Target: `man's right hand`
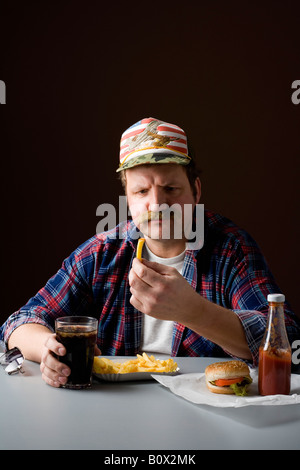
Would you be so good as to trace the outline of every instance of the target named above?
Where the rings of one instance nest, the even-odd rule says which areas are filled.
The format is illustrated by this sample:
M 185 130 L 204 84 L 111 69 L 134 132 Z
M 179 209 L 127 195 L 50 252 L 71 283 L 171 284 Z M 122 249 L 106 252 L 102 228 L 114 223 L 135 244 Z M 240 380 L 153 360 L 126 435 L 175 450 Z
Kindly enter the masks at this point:
M 64 346 L 56 340 L 56 334 L 52 334 L 48 336 L 45 342 L 42 350 L 40 368 L 42 375 L 43 380 L 49 385 L 57 388 L 66 383 L 71 372 L 70 368 L 63 363 L 58 360 L 55 356 L 63 356 L 66 354 L 66 350 Z

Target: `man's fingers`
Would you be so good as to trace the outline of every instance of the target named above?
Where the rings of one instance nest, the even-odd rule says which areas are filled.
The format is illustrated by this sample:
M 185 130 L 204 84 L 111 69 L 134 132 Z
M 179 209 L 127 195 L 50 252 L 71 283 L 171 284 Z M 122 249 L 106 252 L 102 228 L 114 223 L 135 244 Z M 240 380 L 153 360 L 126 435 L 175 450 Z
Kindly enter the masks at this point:
M 173 269 L 169 266 L 164 265 L 160 263 L 155 262 L 146 260 L 144 258 L 142 262 L 138 260 L 140 263 L 155 272 L 162 275 L 167 275 L 171 273 Z
M 135 258 L 132 265 L 132 269 L 129 275 L 129 282 L 131 286 L 135 281 L 136 283 L 134 274 L 146 284 L 151 287 L 157 284 L 162 282 L 162 276 L 171 276 L 174 272 L 177 273 L 177 271 L 170 267 L 161 265 L 161 264 L 155 262 L 151 262 L 144 260 L 142 262 L 136 258 Z
M 42 375 L 43 380 L 48 384 L 55 387 L 59 387 L 60 386 L 66 384 L 66 383 L 68 379 L 69 371 L 65 370 L 66 375 L 64 375 L 62 371 L 56 371 L 48 367 L 43 363 L 41 363 L 40 368 Z
M 163 275 L 167 275 L 171 273 L 173 269 L 173 268 L 170 267 L 157 262 L 149 261 L 143 258 L 143 260 L 142 261 L 136 258 L 133 261 L 132 267 L 136 270 L 141 274 L 140 278 L 150 270 L 156 273 Z
M 62 356 L 66 354 L 66 350 L 64 346 L 56 340 L 55 334 L 48 336 L 46 341 L 42 352 L 40 368 L 42 375 L 43 380 L 48 384 L 54 387 L 58 387 L 65 384 L 71 372 L 70 368 L 66 365 L 58 360 L 56 356 Z
M 64 346 L 56 340 L 56 335 L 54 334 L 49 336 L 45 344 L 46 348 L 53 352 L 54 353 L 60 356 L 64 356 L 66 354 L 66 350 Z
M 130 299 L 130 302 L 133 306 L 134 307 L 138 310 L 141 311 L 143 311 L 143 304 L 133 295 L 135 294 L 133 294 Z

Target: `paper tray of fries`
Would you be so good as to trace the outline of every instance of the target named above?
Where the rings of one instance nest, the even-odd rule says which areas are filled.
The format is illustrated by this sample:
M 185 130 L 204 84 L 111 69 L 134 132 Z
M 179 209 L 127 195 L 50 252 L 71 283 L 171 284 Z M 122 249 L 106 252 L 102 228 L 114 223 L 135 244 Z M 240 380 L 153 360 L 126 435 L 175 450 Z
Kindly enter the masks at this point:
M 125 381 L 148 380 L 153 380 L 152 375 L 177 375 L 179 371 L 177 364 L 170 358 L 165 360 L 155 359 L 154 356 L 148 356 L 145 352 L 141 355 L 137 354 L 136 358 L 132 359 L 120 359 L 112 360 L 106 357 L 98 356 L 94 358 L 93 375 L 95 378 L 107 381 Z

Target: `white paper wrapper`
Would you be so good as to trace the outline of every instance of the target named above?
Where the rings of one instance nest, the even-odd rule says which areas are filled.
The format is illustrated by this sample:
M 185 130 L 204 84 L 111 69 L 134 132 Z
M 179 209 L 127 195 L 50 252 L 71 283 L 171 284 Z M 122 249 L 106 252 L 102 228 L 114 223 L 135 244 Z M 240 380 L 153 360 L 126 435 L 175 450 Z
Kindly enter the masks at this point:
M 203 404 L 218 407 L 232 407 L 236 408 L 245 406 L 256 405 L 277 405 L 300 404 L 300 375 L 292 374 L 291 381 L 291 395 L 278 395 L 260 396 L 258 393 L 258 375 L 257 370 L 251 369 L 251 375 L 253 382 L 250 386 L 246 397 L 242 397 L 234 395 L 223 395 L 215 394 L 209 391 L 206 386 L 204 373 L 196 373 L 184 374 L 173 377 L 167 376 L 160 376 L 153 374 L 153 378 L 163 385 L 171 390 L 175 394 L 195 404 Z

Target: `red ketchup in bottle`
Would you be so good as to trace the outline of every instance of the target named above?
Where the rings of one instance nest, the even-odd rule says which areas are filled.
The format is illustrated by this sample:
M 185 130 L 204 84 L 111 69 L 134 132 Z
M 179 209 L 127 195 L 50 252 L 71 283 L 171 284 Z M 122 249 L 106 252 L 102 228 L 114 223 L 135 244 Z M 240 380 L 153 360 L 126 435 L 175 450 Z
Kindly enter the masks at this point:
M 269 310 L 266 330 L 261 344 L 259 350 L 259 376 L 258 383 L 260 395 L 290 394 L 291 366 L 291 350 L 286 331 L 284 320 L 284 305 L 285 297 L 281 294 L 268 294 Z

